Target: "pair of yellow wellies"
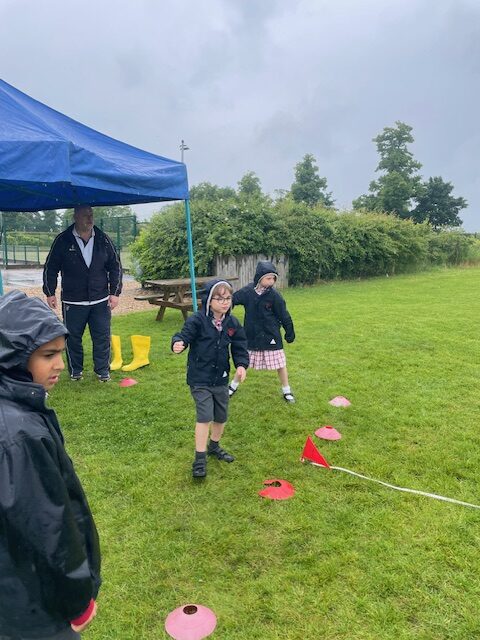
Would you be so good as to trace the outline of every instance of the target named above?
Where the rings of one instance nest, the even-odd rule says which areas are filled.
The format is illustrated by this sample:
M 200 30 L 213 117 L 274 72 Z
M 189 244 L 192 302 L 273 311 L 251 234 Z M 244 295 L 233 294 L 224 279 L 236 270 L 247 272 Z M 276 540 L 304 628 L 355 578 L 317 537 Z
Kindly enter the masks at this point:
M 132 371 L 149 364 L 149 353 L 151 344 L 151 340 L 150 336 L 132 335 L 131 339 L 133 356 L 133 360 L 129 364 L 122 366 L 123 363 L 121 349 L 121 340 L 119 335 L 111 335 L 111 342 L 113 354 L 113 358 L 109 368 L 113 371 L 121 369 L 123 371 Z

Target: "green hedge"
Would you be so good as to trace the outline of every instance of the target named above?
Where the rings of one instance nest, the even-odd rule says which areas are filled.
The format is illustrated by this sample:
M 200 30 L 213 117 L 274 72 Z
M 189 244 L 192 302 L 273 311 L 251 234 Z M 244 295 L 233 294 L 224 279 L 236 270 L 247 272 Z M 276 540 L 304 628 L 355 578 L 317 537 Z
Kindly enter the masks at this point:
M 399 273 L 441 264 L 450 265 L 479 259 L 479 252 L 474 239 L 459 231 L 435 231 L 426 224 L 418 224 L 389 215 L 368 212 L 342 213 L 327 209 L 315 208 L 293 202 L 287 198 L 278 203 L 272 203 L 267 197 L 259 196 L 242 202 L 239 197 L 215 201 L 195 200 L 191 203 L 192 225 L 196 270 L 199 275 L 207 275 L 212 272 L 214 257 L 263 253 L 289 256 L 290 285 L 311 284 L 321 279 L 365 277 Z M 137 276 L 141 279 L 169 278 L 189 275 L 184 205 L 175 204 L 154 215 L 151 222 L 132 246 L 132 255 L 137 268 Z

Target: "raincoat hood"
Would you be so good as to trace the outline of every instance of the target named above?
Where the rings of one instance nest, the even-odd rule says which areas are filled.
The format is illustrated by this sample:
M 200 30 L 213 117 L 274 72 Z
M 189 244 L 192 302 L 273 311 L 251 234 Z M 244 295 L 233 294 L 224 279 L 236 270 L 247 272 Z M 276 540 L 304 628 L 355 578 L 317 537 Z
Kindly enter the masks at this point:
M 210 302 L 213 294 L 218 285 L 227 285 L 232 289 L 232 284 L 226 280 L 220 278 L 216 278 L 208 282 L 203 289 L 201 298 L 202 304 L 202 311 L 208 316 L 210 312 Z M 231 309 L 229 309 L 226 314 L 226 315 L 230 314 Z
M 254 277 L 254 286 L 257 286 L 260 280 L 266 275 L 273 274 L 277 279 L 278 275 L 277 270 L 271 261 L 259 261 L 257 265 L 256 270 Z
M 39 298 L 28 297 L 25 293 L 15 290 L 0 297 L 0 372 L 15 369 L 26 370 L 28 359 L 35 350 L 41 346 L 60 336 L 68 336 L 68 331 L 52 310 Z

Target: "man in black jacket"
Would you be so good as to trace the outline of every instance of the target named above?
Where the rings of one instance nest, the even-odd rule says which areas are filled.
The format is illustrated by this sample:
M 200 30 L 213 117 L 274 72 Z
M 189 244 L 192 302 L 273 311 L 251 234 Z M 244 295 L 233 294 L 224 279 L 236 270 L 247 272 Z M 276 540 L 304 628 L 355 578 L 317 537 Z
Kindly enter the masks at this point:
M 74 223 L 55 238 L 45 263 L 43 275 L 43 289 L 49 306 L 53 309 L 57 308 L 56 290 L 58 273 L 61 272 L 62 282 L 61 299 L 64 322 L 69 332 L 67 340 L 67 359 L 71 380 L 77 381 L 83 378 L 83 354 L 82 339 L 87 323 L 92 337 L 94 370 L 101 382 L 109 382 L 111 310 L 117 306 L 122 286 L 122 268 L 119 255 L 111 240 L 106 234 L 93 224 L 93 207 L 82 205 L 74 208 Z
M 45 303 L 18 291 L 13 291 L 0 298 L 0 638 L 7 640 L 32 639 L 73 640 L 95 616 L 96 606 L 95 602 L 100 584 L 100 552 L 97 531 L 82 487 L 64 447 L 64 441 L 55 412 L 46 405 L 47 392 L 54 387 L 64 366 L 62 355 L 64 349 L 66 328 Z

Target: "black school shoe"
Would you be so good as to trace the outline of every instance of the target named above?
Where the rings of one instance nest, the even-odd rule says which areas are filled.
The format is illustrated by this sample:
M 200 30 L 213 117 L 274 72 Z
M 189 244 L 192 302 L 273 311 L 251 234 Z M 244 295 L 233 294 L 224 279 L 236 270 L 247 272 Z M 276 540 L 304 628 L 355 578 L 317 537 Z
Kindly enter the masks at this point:
M 202 478 L 206 477 L 207 473 L 206 462 L 206 458 L 199 459 L 195 459 L 192 465 L 192 474 L 193 478 Z
M 213 448 L 209 445 L 207 453 L 210 455 L 215 456 L 218 460 L 223 461 L 230 463 L 235 460 L 234 456 L 230 454 L 223 449 L 218 445 Z

